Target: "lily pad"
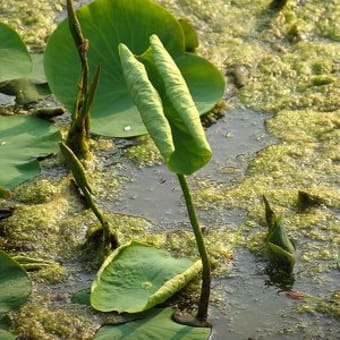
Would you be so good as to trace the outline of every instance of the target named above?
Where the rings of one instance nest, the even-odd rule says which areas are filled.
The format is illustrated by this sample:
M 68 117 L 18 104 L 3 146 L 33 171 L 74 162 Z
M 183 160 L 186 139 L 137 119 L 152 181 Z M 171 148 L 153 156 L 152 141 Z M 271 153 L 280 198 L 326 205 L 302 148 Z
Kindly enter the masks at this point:
M 5 340 L 15 340 L 17 337 L 9 332 L 5 330 L 1 329 L 0 330 L 0 339 Z
M 58 152 L 58 142 L 61 138 L 59 131 L 51 124 L 39 118 L 31 116 L 0 116 L 0 162 L 1 166 L 0 179 L 0 186 L 10 189 L 26 180 L 37 176 L 40 172 L 40 168 L 37 159 L 39 157 L 46 156 L 52 153 Z
M 2 82 L 0 82 L 0 92 L 8 95 L 16 97 L 16 103 L 21 105 L 33 102 L 36 102 L 42 99 L 51 93 L 46 79 L 43 67 L 43 54 L 31 54 L 30 56 L 32 60 L 32 70 L 27 76 L 23 74 L 18 78 Z
M 0 250 L 0 316 L 5 313 L 9 312 L 11 310 L 16 309 L 22 305 L 27 299 L 31 291 L 31 284 L 27 274 L 23 268 L 8 255 L 3 251 Z
M 120 340 L 118 339 L 131 340 L 158 339 L 194 340 L 208 339 L 211 332 L 210 328 L 193 327 L 176 323 L 172 319 L 172 315 L 174 311 L 170 308 L 160 309 L 156 308 L 149 312 L 145 318 L 120 325 L 107 325 L 101 328 L 97 333 L 94 339 L 97 340 L 113 340 L 111 339 Z
M 106 259 L 98 273 L 96 279 L 93 283 L 91 289 L 91 305 L 96 309 L 103 312 L 115 311 L 120 312 L 137 313 L 148 309 L 167 300 L 171 296 L 181 289 L 197 275 L 201 269 L 201 261 L 194 262 L 188 259 L 177 259 L 171 256 L 167 251 L 150 247 L 135 241 L 131 242 L 118 248 Z
M 32 69 L 32 63 L 31 58 L 28 52 L 24 43 L 19 36 L 14 30 L 4 23 L 0 23 L 0 82 L 21 78 L 30 74 Z
M 118 43 L 124 43 L 135 55 L 141 55 L 149 48 L 149 37 L 153 34 L 157 34 L 178 65 L 189 87 L 200 114 L 208 112 L 222 97 L 224 90 L 224 78 L 216 67 L 203 58 L 190 53 L 185 52 L 185 39 L 182 27 L 175 17 L 162 7 L 150 0 L 98 0 L 79 9 L 77 13 L 84 35 L 89 41 L 89 49 L 88 53 L 90 72 L 92 77 L 98 64 L 102 64 L 102 72 L 92 109 L 91 132 L 105 136 L 126 137 L 145 134 L 146 130 L 139 113 L 130 96 L 125 82 L 118 54 Z M 45 70 L 50 88 L 59 101 L 63 103 L 68 110 L 72 111 L 80 72 L 79 58 L 68 28 L 68 23 L 63 21 L 49 39 L 44 58 Z M 162 91 L 154 84 L 158 91 Z M 148 62 L 143 58 L 142 62 Z

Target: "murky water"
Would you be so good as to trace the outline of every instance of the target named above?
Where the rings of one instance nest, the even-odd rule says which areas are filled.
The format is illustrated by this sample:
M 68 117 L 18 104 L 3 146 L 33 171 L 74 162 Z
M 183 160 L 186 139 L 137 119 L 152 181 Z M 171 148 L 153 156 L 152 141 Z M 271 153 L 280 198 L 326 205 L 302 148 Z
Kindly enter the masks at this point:
M 263 231 L 253 217 L 246 216 L 250 211 L 219 202 L 216 208 L 212 202 L 207 209 L 202 207 L 198 211 L 201 223 L 215 230 L 236 232 L 237 228 L 250 219 L 256 227 L 246 225 L 242 232 L 243 241 L 233 250 L 233 258 L 226 268 L 225 273 L 214 275 L 212 300 L 210 306 L 210 314 L 213 327 L 212 340 L 278 339 L 340 339 L 338 319 L 325 308 L 320 311 L 315 304 L 311 306 L 300 301 L 290 299 L 284 294 L 279 294 L 279 284 L 275 285 L 266 272 L 267 264 L 261 255 L 250 251 L 244 244 Z M 236 97 L 238 92 L 229 79 L 229 85 L 226 91 L 232 105 L 218 121 L 207 129 L 207 135 L 213 150 L 213 157 L 210 163 L 189 179 L 195 193 L 200 192 L 200 182 L 223 188 L 235 186 L 246 178 L 248 166 L 256 157 L 258 151 L 263 150 L 269 145 L 281 143 L 278 139 L 268 133 L 265 128 L 265 120 L 273 116 L 267 112 L 261 113 L 245 108 Z M 109 199 L 98 202 L 106 212 L 118 212 L 140 216 L 150 221 L 151 225 L 150 230 L 157 232 L 183 229 L 191 230 L 176 177 L 168 172 L 163 165 L 146 166 L 140 167 L 123 155 L 118 154 L 112 156 L 112 162 L 120 162 L 123 166 L 114 175 L 127 177 L 118 200 Z M 228 44 L 238 44 L 236 37 L 246 37 L 239 46 L 245 49 L 249 48 L 248 43 L 256 33 L 256 18 L 251 17 L 241 26 L 236 25 L 242 16 L 248 19 L 248 10 L 259 15 L 270 1 L 244 1 L 243 6 L 240 2 L 219 0 L 209 1 L 163 0 L 162 3 L 176 13 L 185 14 L 192 19 L 201 36 L 203 53 L 208 56 L 221 67 L 225 60 L 234 59 L 238 62 L 236 50 L 228 51 Z M 295 281 L 290 283 L 289 288 L 322 298 L 330 297 L 339 287 L 340 273 L 333 256 L 323 258 L 308 254 L 310 258 L 302 260 L 299 257 L 307 245 L 312 244 L 316 252 L 328 247 L 319 238 L 310 238 L 305 229 L 303 234 L 298 236 L 298 257 L 295 269 Z M 54 294 L 67 294 L 89 286 L 93 277 L 93 272 L 86 272 L 71 260 L 62 260 L 71 273 L 68 282 L 52 286 L 39 285 L 39 289 Z M 258 45 L 250 47 L 267 50 L 270 43 L 261 41 Z M 251 53 L 242 62 L 255 68 Z M 336 230 L 324 230 L 320 224 L 321 231 L 336 238 Z M 324 207 L 322 212 L 340 215 L 333 208 Z M 273 54 L 277 54 L 280 48 L 289 48 L 284 40 L 281 47 L 275 46 Z M 8 97 L 0 96 L 0 105 L 7 103 Z M 268 100 L 259 95 L 261 89 L 256 92 L 259 102 Z M 286 183 L 277 184 L 277 190 L 284 190 Z M 233 30 L 234 36 L 227 35 L 227 30 Z M 64 16 L 64 12 L 59 12 L 58 21 Z M 285 69 L 277 71 L 276 76 L 281 72 L 289 72 Z M 268 38 L 261 35 L 254 40 Z M 279 98 L 281 93 L 278 89 L 275 95 Z M 67 303 L 56 303 L 64 308 Z M 276 80 L 275 76 L 271 75 L 274 84 Z M 290 11 L 285 16 L 294 15 Z M 318 97 L 313 101 L 318 105 Z M 89 1 L 77 1 L 82 4 Z M 253 78 L 259 77 L 260 71 Z M 308 6 L 314 2 L 309 0 Z M 278 29 L 274 33 L 281 34 Z

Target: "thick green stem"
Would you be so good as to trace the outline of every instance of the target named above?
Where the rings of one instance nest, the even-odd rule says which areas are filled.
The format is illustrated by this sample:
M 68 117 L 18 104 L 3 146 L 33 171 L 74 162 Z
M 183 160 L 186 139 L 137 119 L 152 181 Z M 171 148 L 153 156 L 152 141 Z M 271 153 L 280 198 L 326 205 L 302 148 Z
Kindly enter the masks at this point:
M 78 84 L 76 101 L 72 116 L 72 120 L 67 139 L 67 144 L 75 153 L 79 158 L 84 159 L 89 158 L 89 149 L 87 144 L 87 140 L 89 133 L 88 129 L 90 124 L 89 121 L 90 117 L 88 112 L 86 109 L 87 105 L 86 104 L 88 92 L 88 82 L 89 68 L 87 56 L 88 46 L 88 40 L 84 38 L 81 27 L 72 4 L 72 0 L 67 0 L 67 7 L 69 23 L 69 28 L 79 55 L 81 63 L 81 76 Z
M 113 249 L 116 249 L 119 245 L 119 243 L 117 235 L 114 231 L 111 230 L 109 222 L 108 222 L 103 213 L 97 206 L 92 198 L 91 194 L 90 193 L 85 186 L 84 188 L 83 186 L 82 191 L 85 197 L 86 201 L 90 206 L 93 212 L 101 223 L 103 231 L 103 243 L 104 252 L 107 253 L 103 255 L 107 256 Z
M 211 267 L 209 259 L 208 254 L 205 247 L 203 236 L 199 223 L 192 200 L 191 194 L 185 176 L 180 174 L 177 174 L 184 196 L 187 209 L 190 220 L 194 233 L 199 253 L 201 258 L 202 264 L 202 282 L 201 293 L 198 311 L 196 317 L 198 320 L 203 322 L 207 320 L 208 312 L 208 307 L 210 294 L 211 276 Z

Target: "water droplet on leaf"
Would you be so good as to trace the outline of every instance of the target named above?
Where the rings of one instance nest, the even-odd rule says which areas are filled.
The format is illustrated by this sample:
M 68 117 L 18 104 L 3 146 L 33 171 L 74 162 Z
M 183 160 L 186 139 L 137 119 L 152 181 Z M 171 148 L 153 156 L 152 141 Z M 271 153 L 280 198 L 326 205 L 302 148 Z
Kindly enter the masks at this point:
M 129 125 L 128 125 L 123 128 L 124 132 L 125 130 L 126 132 L 131 130 L 131 126 Z

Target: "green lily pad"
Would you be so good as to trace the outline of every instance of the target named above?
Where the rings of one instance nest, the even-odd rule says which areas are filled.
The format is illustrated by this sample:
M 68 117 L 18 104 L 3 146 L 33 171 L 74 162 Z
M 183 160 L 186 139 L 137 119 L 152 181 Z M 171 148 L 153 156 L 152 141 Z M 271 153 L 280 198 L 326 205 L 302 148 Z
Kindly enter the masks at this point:
M 174 311 L 170 308 L 160 309 L 156 308 L 149 312 L 145 318 L 120 325 L 107 325 L 101 328 L 97 333 L 94 339 L 97 340 L 113 340 L 111 339 L 120 340 L 118 339 L 131 340 L 158 339 L 194 340 L 208 339 L 211 332 L 210 328 L 201 328 L 179 324 L 173 321 L 171 317 Z
M 0 162 L 1 166 L 0 179 L 0 186 L 9 189 L 27 180 L 36 176 L 41 172 L 37 158 L 53 153 L 58 152 L 58 142 L 61 138 L 59 131 L 51 124 L 39 118 L 31 116 L 0 116 Z
M 30 73 L 24 78 L 22 74 L 20 78 L 5 81 L 0 83 L 0 92 L 8 95 L 16 97 L 16 103 L 21 105 L 33 102 L 36 102 L 42 99 L 51 93 L 45 75 L 43 65 L 43 54 L 31 54 L 30 56 L 32 60 L 32 69 Z
M 0 316 L 5 313 L 9 312 L 11 310 L 16 309 L 22 305 L 27 299 L 31 291 L 31 284 L 27 274 L 23 268 L 8 255 L 3 251 L 0 250 Z
M 1 329 L 0 330 L 0 339 L 5 340 L 15 340 L 17 337 L 9 332 L 5 330 Z
M 139 113 L 130 96 L 124 79 L 118 53 L 118 43 L 124 43 L 135 55 L 142 55 L 149 48 L 149 37 L 153 34 L 157 34 L 166 48 L 175 60 L 184 76 L 200 113 L 201 114 L 208 112 L 222 96 L 224 91 L 224 81 L 223 77 L 216 67 L 204 59 L 190 53 L 185 52 L 185 39 L 182 27 L 179 23 L 167 10 L 150 0 L 98 0 L 79 9 L 77 13 L 84 35 L 89 41 L 89 49 L 88 53 L 90 72 L 92 77 L 98 64 L 103 65 L 100 79 L 92 109 L 91 132 L 105 136 L 126 137 L 145 134 L 146 130 Z M 75 95 L 80 72 L 79 58 L 66 21 L 63 21 L 49 39 L 46 49 L 44 59 L 45 70 L 50 88 L 59 101 L 63 103 L 69 111 L 73 110 Z M 154 84 L 158 91 L 162 91 Z
M 4 23 L 0 23 L 0 82 L 21 78 L 30 74 L 32 69 L 32 63 L 31 58 L 28 52 L 24 43 L 19 36 L 14 30 Z
M 201 262 L 197 260 L 194 264 L 190 259 L 174 259 L 167 251 L 150 247 L 135 241 L 129 243 L 118 248 L 106 259 L 98 273 L 96 278 L 91 287 L 91 306 L 100 311 L 107 312 L 112 311 L 134 313 L 141 312 L 165 301 L 171 296 L 181 289 L 197 275 L 201 269 Z

